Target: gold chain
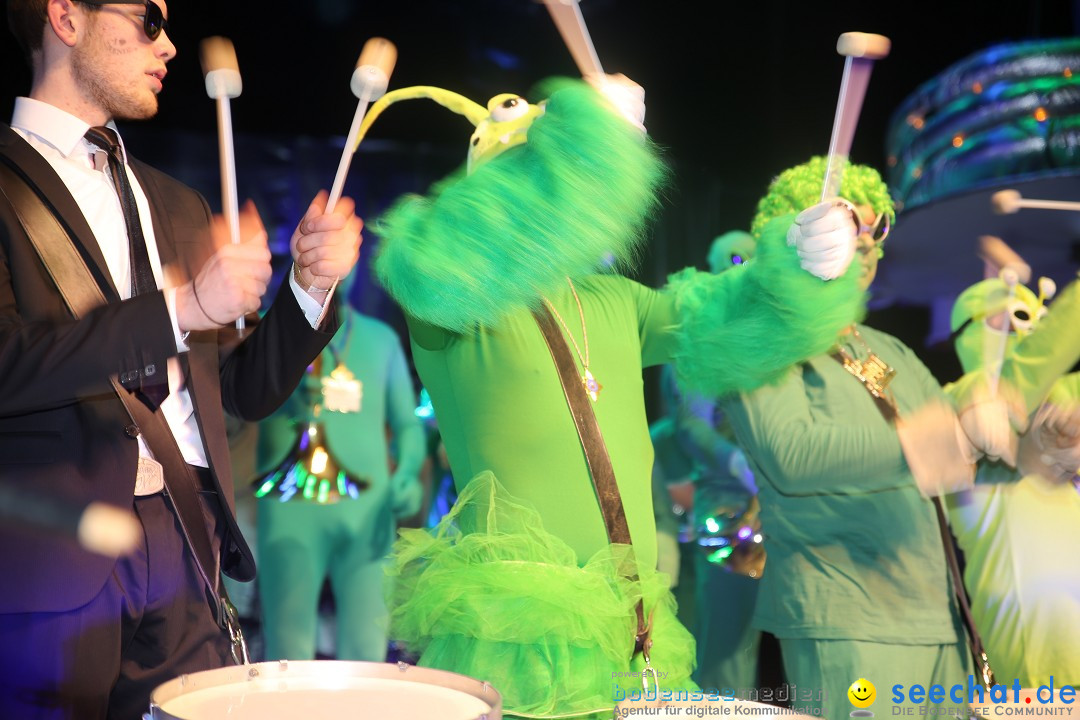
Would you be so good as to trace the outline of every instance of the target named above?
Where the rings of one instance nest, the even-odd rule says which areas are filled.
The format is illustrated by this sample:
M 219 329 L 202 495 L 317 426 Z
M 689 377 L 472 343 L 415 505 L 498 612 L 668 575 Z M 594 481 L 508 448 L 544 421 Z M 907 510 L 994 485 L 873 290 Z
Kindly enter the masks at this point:
M 590 358 L 586 323 L 582 305 L 572 281 L 568 276 L 567 280 L 579 311 L 579 317 L 583 335 L 584 354 L 579 346 L 569 328 L 551 301 L 542 296 L 543 300 L 558 321 L 566 335 L 572 343 L 583 370 L 582 384 L 593 402 L 597 401 L 599 392 L 603 388 L 592 374 L 589 368 Z
M 843 347 L 841 343 L 837 343 L 836 350 L 841 359 L 843 368 L 859 380 L 873 397 L 885 400 L 891 405 L 896 405 L 887 388 L 896 375 L 896 370 L 874 353 L 853 325 L 851 331 L 852 336 L 865 348 L 867 355 L 866 360 L 862 361 L 853 358 Z

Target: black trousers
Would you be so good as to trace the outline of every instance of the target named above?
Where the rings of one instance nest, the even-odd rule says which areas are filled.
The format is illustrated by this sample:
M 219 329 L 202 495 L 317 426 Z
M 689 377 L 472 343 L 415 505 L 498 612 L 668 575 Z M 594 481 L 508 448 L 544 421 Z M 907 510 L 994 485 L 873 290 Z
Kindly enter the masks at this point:
M 204 585 L 166 494 L 135 498 L 132 505 L 144 528 L 144 541 L 135 553 L 119 559 L 111 576 L 96 598 L 83 607 L 60 613 L 0 614 L 0 718 L 7 720 L 138 720 L 148 711 L 150 694 L 157 686 L 181 674 L 221 667 L 232 663 L 228 641 L 215 622 Z

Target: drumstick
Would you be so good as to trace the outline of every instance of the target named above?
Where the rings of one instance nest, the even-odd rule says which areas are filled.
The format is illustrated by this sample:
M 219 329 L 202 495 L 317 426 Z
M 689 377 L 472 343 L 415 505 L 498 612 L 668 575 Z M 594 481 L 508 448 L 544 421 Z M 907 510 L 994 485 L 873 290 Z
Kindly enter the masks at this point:
M 203 40 L 200 47 L 200 59 L 204 74 L 207 93 L 217 103 L 219 151 L 223 210 L 229 230 L 231 242 L 235 244 L 240 243 L 237 193 L 232 128 L 230 99 L 239 96 L 242 90 L 242 83 L 234 46 L 226 37 L 215 36 Z M 238 333 L 242 333 L 245 327 L 245 319 L 242 314 L 235 322 Z
M 1023 198 L 1019 192 L 1011 189 L 995 192 L 991 197 L 992 208 L 996 214 L 1014 214 L 1022 208 L 1049 209 L 1080 211 L 1080 202 L 1030 199 Z
M 984 363 L 989 371 L 989 386 L 991 398 L 996 397 L 1007 349 L 1007 343 L 1011 328 L 1011 309 L 1012 301 L 1016 295 L 1016 287 L 1019 280 L 1018 273 L 1011 267 L 1004 267 L 999 276 L 1006 286 L 1008 291 L 1008 299 L 1004 311 L 1003 327 L 999 328 L 1000 332 L 997 345 L 993 352 L 992 363 Z
M 846 57 L 830 141 L 826 170 L 821 197 L 822 201 L 838 196 L 844 163 L 849 155 L 855 130 L 874 61 L 886 57 L 891 49 L 891 42 L 886 36 L 857 32 L 850 32 L 840 35 L 837 44 L 837 52 Z
M 1011 268 L 1017 275 L 1019 282 L 1026 285 L 1031 280 L 1031 267 L 999 237 L 985 235 L 979 237 L 979 248 L 976 254 L 987 263 L 987 270 L 986 277 L 997 276 L 1003 268 Z
M 350 81 L 350 89 L 358 99 L 358 103 L 327 203 L 326 212 L 331 213 L 340 198 L 347 173 L 349 169 L 358 131 L 369 104 L 383 95 L 388 87 L 389 77 L 395 65 L 397 54 L 396 46 L 388 40 L 376 37 L 368 40 L 363 47 Z
M 341 195 L 356 143 L 356 137 L 370 102 L 379 98 L 385 93 L 397 58 L 396 46 L 388 40 L 376 37 L 368 40 L 363 47 L 350 81 L 350 89 L 359 100 L 343 150 L 333 185 L 326 204 L 325 213 L 332 213 Z M 335 277 L 329 289 L 321 312 L 315 326 L 320 325 L 330 305 L 330 301 L 340 279 Z
M 595 76 L 598 78 L 603 77 L 604 73 L 579 7 L 578 0 L 543 0 L 583 77 Z

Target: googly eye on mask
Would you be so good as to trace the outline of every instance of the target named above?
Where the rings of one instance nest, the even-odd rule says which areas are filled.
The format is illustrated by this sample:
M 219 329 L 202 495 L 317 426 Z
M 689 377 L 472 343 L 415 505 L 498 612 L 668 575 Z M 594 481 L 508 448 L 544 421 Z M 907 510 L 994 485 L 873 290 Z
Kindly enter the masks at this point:
M 1031 332 L 1037 322 L 1045 313 L 1046 308 L 1040 306 L 1038 309 L 1034 310 L 1018 298 L 1012 298 L 1008 304 L 1008 310 L 1011 328 L 1018 336 L 1024 336 Z

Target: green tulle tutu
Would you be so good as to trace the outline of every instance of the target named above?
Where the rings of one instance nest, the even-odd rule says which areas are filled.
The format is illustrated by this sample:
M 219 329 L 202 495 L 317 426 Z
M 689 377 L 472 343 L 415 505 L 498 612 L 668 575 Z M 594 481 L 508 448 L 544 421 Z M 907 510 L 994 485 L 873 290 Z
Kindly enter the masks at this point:
M 543 529 L 539 513 L 510 496 L 491 473 L 481 473 L 467 485 L 449 514 L 433 530 L 403 530 L 395 546 L 391 568 L 391 637 L 419 654 L 421 666 L 447 670 L 490 682 L 502 695 L 506 714 L 524 717 L 610 717 L 617 698 L 642 689 L 640 655 L 632 659 L 636 603 L 643 595 L 645 613 L 653 618 L 651 665 L 659 672 L 661 689 L 696 689 L 690 678 L 695 655 L 694 639 L 675 617 L 676 606 L 665 576 L 651 569 L 639 568 L 640 582 L 629 581 L 620 570 L 633 566 L 633 550 L 627 546 L 612 546 L 599 551 L 581 568 L 571 547 Z

